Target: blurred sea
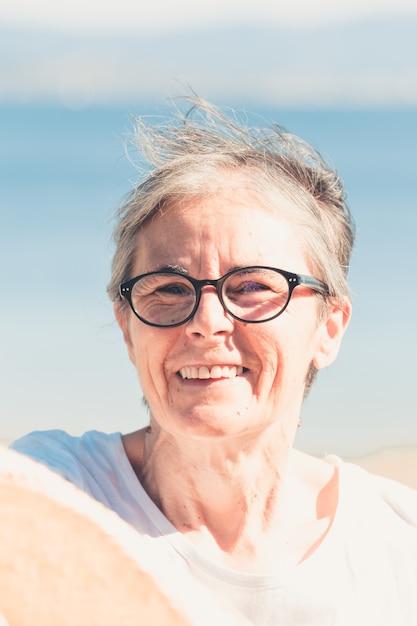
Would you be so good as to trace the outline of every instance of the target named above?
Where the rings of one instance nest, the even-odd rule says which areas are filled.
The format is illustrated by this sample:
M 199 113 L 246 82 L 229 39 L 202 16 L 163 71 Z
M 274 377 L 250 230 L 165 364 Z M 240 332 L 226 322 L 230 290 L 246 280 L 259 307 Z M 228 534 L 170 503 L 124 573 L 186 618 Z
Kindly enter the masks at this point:
M 62 226 L 78 228 L 78 220 L 98 223 L 111 212 L 113 205 L 129 187 L 129 179 L 136 176 L 125 158 L 123 143 L 132 127 L 131 115 L 164 115 L 166 111 L 144 107 L 129 110 L 97 108 L 81 110 L 42 106 L 1 106 L 0 111 L 0 171 L 2 231 L 13 233 L 18 222 L 20 234 Z M 384 226 L 384 215 L 389 220 L 392 213 L 410 218 L 410 209 L 415 207 L 417 164 L 416 148 L 417 134 L 417 109 L 407 109 L 402 111 L 264 110 L 254 110 L 255 116 L 248 115 L 248 119 L 274 121 L 309 141 L 336 165 L 346 184 L 352 208 L 361 228 L 369 224 Z M 60 195 L 61 203 L 55 202 Z
M 98 324 L 112 324 L 111 309 L 105 295 L 111 256 L 111 215 L 138 175 L 126 158 L 124 143 L 132 127 L 131 115 L 165 115 L 168 109 L 145 106 L 127 109 L 90 108 L 78 110 L 48 106 L 11 106 L 0 105 L 0 273 L 2 286 L 0 380 L 0 436 L 8 438 L 25 430 L 29 416 L 41 412 L 49 426 L 58 412 L 56 398 L 67 383 L 58 374 L 83 356 L 74 356 L 79 311 Z M 417 109 L 392 110 L 253 110 L 256 123 L 260 117 L 276 122 L 307 140 L 335 165 L 346 184 L 349 202 L 357 224 L 357 242 L 350 274 L 355 312 L 336 374 L 324 374 L 323 394 L 320 385 L 307 408 L 315 420 L 318 439 L 333 450 L 336 436 L 354 445 L 358 455 L 381 445 L 417 442 L 415 398 L 415 372 L 417 293 L 414 284 L 417 268 L 415 236 L 417 225 Z M 85 402 L 70 409 L 73 398 L 66 388 L 61 415 L 75 414 L 75 419 L 84 419 L 81 409 L 98 420 L 109 409 L 104 388 L 109 389 L 109 380 L 97 372 L 97 348 L 86 345 L 85 367 L 89 366 L 88 383 L 74 376 L 73 396 L 81 395 L 81 385 L 85 385 Z M 313 449 L 318 449 L 314 430 L 307 427 L 305 436 Z M 340 417 L 337 426 L 330 417 L 336 405 Z M 362 434 L 363 446 L 356 446 L 358 428 Z M 111 393 L 117 397 L 117 375 Z M 376 431 L 379 439 L 373 447 Z M 361 414 L 371 417 L 362 421 Z
M 137 174 L 124 155 L 124 142 L 132 127 L 131 114 L 162 115 L 167 111 L 144 107 L 130 110 L 95 108 L 80 110 L 42 106 L 4 106 L 0 107 L 1 260 L 3 268 L 13 266 L 16 276 L 27 270 L 27 257 L 21 254 L 23 243 L 35 249 L 38 262 L 48 248 L 56 254 L 55 246 L 60 239 L 75 236 L 80 247 L 91 245 L 92 231 L 99 230 L 109 233 L 108 219 Z M 307 140 L 336 166 L 345 182 L 349 197 L 349 202 L 358 225 L 358 247 L 363 254 L 372 256 L 372 250 L 386 245 L 391 265 L 393 259 L 409 266 L 407 245 L 415 246 L 410 234 L 416 225 L 417 171 L 417 109 L 398 111 L 308 111 L 262 110 L 254 111 L 257 122 L 259 116 L 278 123 Z M 384 277 L 372 276 L 372 280 L 386 284 L 388 268 L 384 268 Z M 49 271 L 55 272 L 60 265 L 48 260 Z M 83 265 L 83 280 L 88 280 L 88 269 Z M 352 279 L 361 280 L 356 274 Z M 360 248 L 365 241 L 366 249 Z M 59 244 L 60 253 L 64 243 Z

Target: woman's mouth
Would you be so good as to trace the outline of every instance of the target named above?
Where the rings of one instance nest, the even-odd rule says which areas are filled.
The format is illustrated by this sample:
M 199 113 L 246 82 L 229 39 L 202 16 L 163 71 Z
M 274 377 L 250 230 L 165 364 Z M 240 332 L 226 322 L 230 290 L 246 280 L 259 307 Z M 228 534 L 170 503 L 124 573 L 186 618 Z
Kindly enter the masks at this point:
M 247 369 L 241 366 L 218 365 L 214 365 L 210 367 L 206 366 L 186 366 L 181 368 L 178 373 L 183 379 L 207 379 L 234 378 L 244 373 Z

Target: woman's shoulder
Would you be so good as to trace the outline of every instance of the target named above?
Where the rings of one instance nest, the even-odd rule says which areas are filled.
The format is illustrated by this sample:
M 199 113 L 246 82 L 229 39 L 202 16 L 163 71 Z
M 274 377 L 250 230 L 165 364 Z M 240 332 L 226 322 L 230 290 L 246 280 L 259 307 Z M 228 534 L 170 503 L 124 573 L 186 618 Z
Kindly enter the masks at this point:
M 59 445 L 60 447 L 75 448 L 80 445 L 88 445 L 88 443 L 94 441 L 94 443 L 101 441 L 108 440 L 115 437 L 115 435 L 121 436 L 118 432 L 109 434 L 101 431 L 93 430 L 87 431 L 80 435 L 72 435 L 66 431 L 59 429 L 52 429 L 50 430 L 36 430 L 28 433 L 15 440 L 8 446 L 13 449 L 28 445 Z
M 312 485 L 317 496 L 316 502 L 317 510 L 321 502 L 323 510 L 333 508 L 336 520 L 342 521 L 344 526 L 352 528 L 360 527 L 364 529 L 380 528 L 393 529 L 394 533 L 404 528 L 406 533 L 410 531 L 417 537 L 417 490 L 400 482 L 370 472 L 355 463 L 344 461 L 338 456 L 331 455 L 321 458 L 305 455 L 301 466 L 304 481 Z
M 417 528 L 417 490 L 400 482 L 372 473 L 356 464 L 342 461 L 339 457 L 326 457 L 326 462 L 330 463 L 338 468 L 340 479 L 340 490 L 339 497 L 341 505 L 353 511 L 365 513 L 369 519 L 379 515 L 380 521 L 387 520 L 387 522 L 398 523 L 404 522 L 409 526 Z
M 109 463 L 121 444 L 121 437 L 119 433 L 109 434 L 97 431 L 89 431 L 80 436 L 74 436 L 62 430 L 50 430 L 46 431 L 33 431 L 14 441 L 10 444 L 10 448 L 47 466 L 81 488 L 84 488 L 84 477 L 89 468 L 98 464 L 102 466 Z
M 121 433 L 109 433 L 93 430 L 88 431 L 79 436 L 72 435 L 63 430 L 55 429 L 56 430 L 33 431 L 15 440 L 10 444 L 10 448 L 27 454 L 29 451 L 40 456 L 44 454 L 50 454 L 66 452 L 75 456 L 79 455 L 85 450 L 100 450 L 108 448 L 116 440 L 121 440 Z

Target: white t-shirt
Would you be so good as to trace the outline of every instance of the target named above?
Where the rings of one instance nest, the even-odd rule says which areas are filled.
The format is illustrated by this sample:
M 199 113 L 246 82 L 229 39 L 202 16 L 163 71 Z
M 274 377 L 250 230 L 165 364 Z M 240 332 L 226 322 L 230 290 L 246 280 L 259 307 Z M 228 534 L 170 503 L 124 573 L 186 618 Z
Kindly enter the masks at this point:
M 185 562 L 192 575 L 219 597 L 228 601 L 255 625 L 266 626 L 417 626 L 417 491 L 390 480 L 374 476 L 354 465 L 344 463 L 335 457 L 328 457 L 327 462 L 339 465 L 340 488 L 338 509 L 332 526 L 324 541 L 310 557 L 291 569 L 282 569 L 277 561 L 275 574 L 264 575 L 240 572 L 213 562 L 204 555 L 182 534 L 177 531 L 151 500 L 139 482 L 125 453 L 120 433 L 108 434 L 92 431 L 78 438 L 58 430 L 32 433 L 13 443 L 11 447 L 45 464 L 111 509 L 136 528 L 138 533 L 163 540 L 168 553 L 182 568 Z

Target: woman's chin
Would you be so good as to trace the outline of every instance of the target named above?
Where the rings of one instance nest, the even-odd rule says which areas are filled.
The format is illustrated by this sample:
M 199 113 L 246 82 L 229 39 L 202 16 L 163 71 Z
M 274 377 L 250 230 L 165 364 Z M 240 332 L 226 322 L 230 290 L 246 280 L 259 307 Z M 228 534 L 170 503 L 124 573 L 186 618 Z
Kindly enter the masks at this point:
M 235 406 L 217 404 L 216 406 L 198 405 L 194 405 L 187 410 L 182 407 L 180 411 L 176 412 L 171 410 L 170 416 L 171 424 L 179 434 L 188 436 L 194 438 L 199 438 L 208 439 L 212 438 L 217 439 L 237 436 L 248 432 L 255 424 L 258 421 L 255 416 L 251 417 L 247 407 L 242 406 L 241 410 Z

